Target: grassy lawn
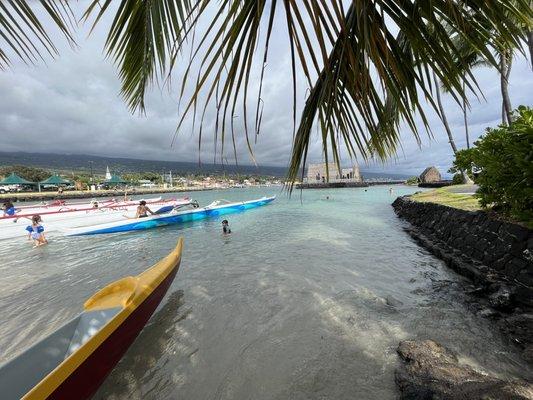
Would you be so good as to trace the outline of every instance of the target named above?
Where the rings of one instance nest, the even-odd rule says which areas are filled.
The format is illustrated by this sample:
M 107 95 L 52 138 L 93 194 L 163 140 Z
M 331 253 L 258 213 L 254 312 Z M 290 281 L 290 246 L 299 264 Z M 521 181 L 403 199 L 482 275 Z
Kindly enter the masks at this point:
M 423 192 L 412 195 L 411 199 L 422 202 L 430 202 L 440 204 L 465 210 L 473 211 L 481 209 L 478 199 L 472 195 L 466 194 L 452 193 L 449 189 L 451 187 L 446 187 Z M 453 187 L 456 188 L 461 187 L 461 184 Z

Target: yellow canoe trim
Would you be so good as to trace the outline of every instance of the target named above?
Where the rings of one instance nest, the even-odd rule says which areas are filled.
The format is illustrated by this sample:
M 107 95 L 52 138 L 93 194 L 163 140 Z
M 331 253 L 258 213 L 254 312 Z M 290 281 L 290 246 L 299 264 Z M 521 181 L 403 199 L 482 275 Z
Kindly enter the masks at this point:
M 127 277 L 114 282 L 103 288 L 84 303 L 85 310 L 90 311 L 115 307 L 123 307 L 123 309 L 82 346 L 67 358 L 22 398 L 25 400 L 42 400 L 49 396 L 121 325 L 124 321 L 161 283 L 180 264 L 183 244 L 183 238 L 180 238 L 174 250 L 163 259 L 146 271 L 134 277 Z

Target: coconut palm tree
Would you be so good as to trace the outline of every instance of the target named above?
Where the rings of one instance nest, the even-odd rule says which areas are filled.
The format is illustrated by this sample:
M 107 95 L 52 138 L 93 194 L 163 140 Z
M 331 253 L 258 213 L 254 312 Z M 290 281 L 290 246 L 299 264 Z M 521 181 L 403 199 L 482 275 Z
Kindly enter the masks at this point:
M 513 53 L 512 49 L 508 48 L 503 48 L 500 52 L 499 56 L 500 58 L 500 82 L 502 97 L 502 124 L 511 124 L 512 118 L 512 104 L 510 98 L 508 89 L 510 76 L 512 67 Z
M 319 128 L 326 157 L 329 149 L 339 164 L 338 140 L 352 157 L 378 157 L 384 159 L 394 154 L 399 143 L 398 124 L 403 120 L 418 140 L 419 134 L 414 118 L 418 112 L 425 127 L 429 129 L 422 105 L 427 101 L 438 113 L 438 106 L 432 98 L 434 75 L 458 102 L 466 90 L 473 90 L 476 86 L 473 74 L 458 75 L 456 49 L 449 30 L 475 48 L 496 68 L 500 62 L 491 55 L 501 44 L 517 49 L 526 38 L 523 26 L 531 27 L 533 15 L 529 0 L 455 0 L 410 0 L 300 0 L 121 0 L 92 0 L 83 16 L 96 30 L 105 13 L 115 14 L 105 44 L 106 54 L 116 63 L 122 83 L 122 94 L 132 111 L 145 111 L 145 92 L 155 83 L 167 79 L 176 65 L 187 65 L 179 87 L 184 106 L 178 121 L 178 130 L 187 116 L 199 116 L 198 133 L 201 138 L 207 108 L 216 110 L 215 136 L 220 141 L 222 155 L 229 135 L 236 153 L 233 118 L 238 108 L 244 123 L 244 135 L 251 151 L 250 135 L 259 135 L 261 126 L 263 103 L 263 78 L 267 70 L 271 34 L 281 26 L 286 30 L 291 63 L 292 89 L 293 146 L 289 177 L 295 179 L 299 170 L 305 164 L 313 127 Z M 20 1 L 0 2 L 1 65 L 6 66 L 12 56 L 17 56 L 28 62 L 35 62 L 46 52 L 55 55 L 57 51 L 50 36 L 33 11 L 39 3 L 71 44 L 78 17 L 74 16 L 67 0 L 41 0 L 37 2 Z M 303 80 L 308 85 L 308 95 L 300 112 L 297 100 L 297 80 Z M 397 103 L 398 118 L 388 122 L 385 93 Z M 395 35 L 399 31 L 404 34 L 410 50 L 405 51 Z M 260 77 L 256 83 L 252 72 L 258 69 Z

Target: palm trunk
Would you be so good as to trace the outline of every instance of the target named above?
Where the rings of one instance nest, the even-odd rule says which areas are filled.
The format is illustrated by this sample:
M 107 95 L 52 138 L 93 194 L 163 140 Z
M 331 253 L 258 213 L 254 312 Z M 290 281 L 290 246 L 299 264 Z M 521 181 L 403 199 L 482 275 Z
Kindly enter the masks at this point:
M 469 133 L 468 120 L 467 106 L 466 95 L 466 85 L 463 81 L 463 114 L 464 120 L 465 132 L 467 148 L 469 149 L 470 147 Z
M 437 77 L 434 75 L 436 90 L 436 95 L 440 116 L 444 126 L 449 139 L 450 144 L 455 155 L 457 152 L 457 148 L 455 143 L 453 137 L 447 118 L 445 112 L 442 102 L 439 84 Z
M 529 31 L 527 34 L 527 43 L 529 47 L 529 61 L 531 61 L 531 67 L 533 70 L 533 31 Z
M 457 148 L 455 142 L 453 138 L 452 132 L 448 122 L 442 102 L 439 84 L 439 81 L 434 73 L 434 77 L 436 89 L 436 95 L 440 116 L 444 126 L 449 139 L 449 142 L 452 148 L 454 155 L 457 153 Z M 463 179 L 463 183 L 468 184 L 474 183 L 463 170 L 460 170 Z
M 508 83 L 511 70 L 511 64 L 512 60 L 509 56 L 505 50 L 500 53 L 500 77 L 501 85 L 502 101 L 503 113 L 502 124 L 510 124 L 511 122 L 512 108 L 508 90 Z

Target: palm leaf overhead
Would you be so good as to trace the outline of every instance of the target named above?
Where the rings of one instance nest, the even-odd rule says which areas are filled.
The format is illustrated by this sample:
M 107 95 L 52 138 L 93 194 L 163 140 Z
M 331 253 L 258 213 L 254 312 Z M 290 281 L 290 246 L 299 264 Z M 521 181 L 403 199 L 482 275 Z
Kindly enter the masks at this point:
M 75 27 L 76 21 L 68 2 L 64 0 L 50 0 L 30 1 L 20 0 L 16 1 L 0 1 L 0 69 L 7 68 L 13 55 L 26 63 L 31 64 L 43 59 L 43 53 L 53 56 L 58 54 L 57 49 L 42 23 L 35 14 L 35 8 L 41 7 L 59 29 L 67 40 L 73 45 L 74 41 L 72 31 Z
M 208 110 L 215 110 L 215 138 L 221 145 L 220 156 L 225 156 L 227 138 L 231 137 L 235 153 L 237 133 L 233 121 L 238 112 L 244 124 L 243 134 L 252 153 L 252 137 L 261 130 L 263 78 L 268 72 L 269 43 L 274 29 L 286 29 L 292 67 L 293 127 L 287 127 L 287 132 L 294 135 L 289 177 L 294 180 L 298 171 L 305 163 L 313 129 L 317 127 L 321 135 L 324 155 L 332 154 L 334 162 L 340 163 L 339 147 L 343 146 L 351 157 L 368 158 L 374 156 L 384 159 L 393 154 L 400 144 L 399 127 L 402 122 L 419 138 L 414 116 L 420 115 L 424 125 L 428 128 L 423 109 L 427 101 L 436 110 L 439 110 L 433 99 L 435 75 L 446 90 L 459 102 L 463 99 L 465 90 L 475 90 L 476 83 L 471 73 L 458 73 L 462 62 L 454 38 L 460 38 L 496 68 L 499 61 L 492 55 L 501 47 L 520 48 L 532 26 L 533 13 L 529 0 L 299 0 L 121 0 L 107 38 L 106 49 L 119 68 L 123 95 L 132 110 L 144 110 L 144 94 L 154 81 L 168 78 L 174 65 L 188 65 L 179 85 L 184 107 L 178 122 L 178 131 L 189 116 L 193 118 L 200 137 L 204 129 L 203 119 Z M 96 25 L 105 12 L 111 12 L 110 0 L 93 1 L 85 14 L 86 19 L 93 17 Z M 297 115 L 297 81 L 307 82 L 308 95 L 300 115 Z M 185 59 L 184 46 L 193 46 L 189 58 Z
M 122 0 L 119 5 L 106 40 L 105 46 L 108 56 L 114 60 L 119 69 L 119 74 L 122 84 L 121 92 L 131 110 L 144 112 L 145 108 L 144 98 L 146 91 L 156 79 L 164 79 L 165 71 L 168 66 L 168 57 L 180 46 L 186 21 L 191 15 L 191 2 L 184 0 L 169 1 L 155 0 Z M 111 0 L 93 0 L 83 16 L 86 21 L 94 14 L 93 29 L 112 4 Z

